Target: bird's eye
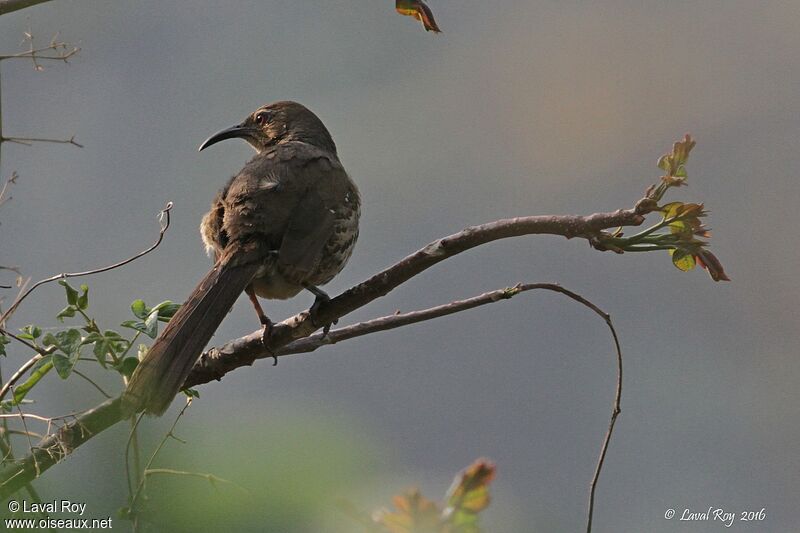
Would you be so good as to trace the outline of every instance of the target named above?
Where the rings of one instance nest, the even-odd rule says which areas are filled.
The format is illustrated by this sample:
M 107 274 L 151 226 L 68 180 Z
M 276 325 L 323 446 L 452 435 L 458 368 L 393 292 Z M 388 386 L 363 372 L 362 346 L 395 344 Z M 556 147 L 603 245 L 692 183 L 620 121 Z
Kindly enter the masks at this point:
M 269 121 L 269 116 L 267 112 L 259 112 L 255 117 L 255 121 L 257 125 L 262 125 Z

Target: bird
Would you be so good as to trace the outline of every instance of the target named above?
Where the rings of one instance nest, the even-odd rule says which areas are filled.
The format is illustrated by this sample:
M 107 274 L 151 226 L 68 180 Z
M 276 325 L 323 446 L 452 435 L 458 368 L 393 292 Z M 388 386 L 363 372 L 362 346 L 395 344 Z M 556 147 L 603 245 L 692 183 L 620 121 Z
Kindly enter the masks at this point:
M 214 134 L 199 146 L 201 151 L 223 140 L 237 138 L 245 141 L 257 152 L 216 196 L 200 227 L 202 240 L 215 263 L 170 321 L 135 369 L 122 396 L 121 409 L 126 415 L 141 412 L 159 416 L 165 412 L 182 386 L 202 351 L 241 293 L 247 294 L 263 327 L 262 340 L 268 342 L 272 324 L 257 299 L 288 299 L 307 289 L 316 298 L 310 309 L 311 317 L 330 298 L 320 287 L 333 279 L 344 267 L 351 255 L 358 236 L 361 202 L 358 188 L 339 161 L 336 145 L 324 124 L 312 111 L 297 102 L 279 101 L 258 108 L 238 124 Z

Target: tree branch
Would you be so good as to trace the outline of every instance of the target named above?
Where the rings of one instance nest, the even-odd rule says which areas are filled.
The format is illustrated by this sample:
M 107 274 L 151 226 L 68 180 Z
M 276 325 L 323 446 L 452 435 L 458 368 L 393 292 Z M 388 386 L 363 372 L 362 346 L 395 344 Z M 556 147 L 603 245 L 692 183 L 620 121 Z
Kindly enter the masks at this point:
M 594 244 L 604 229 L 642 225 L 646 214 L 656 209 L 655 203 L 645 198 L 632 209 L 581 216 L 533 216 L 505 219 L 467 228 L 457 233 L 435 241 L 322 305 L 314 318 L 320 323 L 330 323 L 384 295 L 411 278 L 443 260 L 475 247 L 497 240 L 526 235 L 543 234 L 560 235 L 569 238 L 582 237 Z M 262 344 L 260 330 L 227 343 L 220 348 L 212 348 L 202 355 L 184 385 L 189 387 L 215 380 L 238 367 L 251 365 L 256 359 L 312 351 L 320 345 L 329 343 L 321 334 L 312 336 L 319 328 L 307 312 L 302 312 L 275 325 L 267 347 Z M 0 468 L 0 499 L 7 497 L 67 455 L 94 435 L 122 420 L 119 398 L 114 398 L 81 415 L 38 444 L 25 459 Z M 387 317 L 331 331 L 329 335 L 334 342 L 441 316 L 509 298 L 520 291 L 541 288 L 561 292 L 590 307 L 607 319 L 607 315 L 581 297 L 554 284 L 530 284 L 488 293 L 472 298 L 421 311 Z
M 190 387 L 218 379 L 238 367 L 251 365 L 256 359 L 287 355 L 291 342 L 310 336 L 319 328 L 317 324 L 331 323 L 355 310 L 388 293 L 411 278 L 443 260 L 470 249 L 492 241 L 518 236 L 540 234 L 560 235 L 567 238 L 582 237 L 593 243 L 602 230 L 624 226 L 639 226 L 644 220 L 644 216 L 656 207 L 646 199 L 639 202 L 634 209 L 580 216 L 534 216 L 505 219 L 467 228 L 460 232 L 435 241 L 322 305 L 313 320 L 306 311 L 274 325 L 267 347 L 262 344 L 260 330 L 229 342 L 218 348 L 212 348 L 203 354 L 184 385 Z M 336 332 L 330 331 L 332 337 Z

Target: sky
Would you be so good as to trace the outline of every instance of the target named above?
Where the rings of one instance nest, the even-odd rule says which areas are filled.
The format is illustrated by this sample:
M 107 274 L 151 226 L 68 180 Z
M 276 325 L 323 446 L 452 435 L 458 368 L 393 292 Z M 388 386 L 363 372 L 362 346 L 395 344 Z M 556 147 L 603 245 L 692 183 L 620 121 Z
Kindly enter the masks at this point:
M 656 159 L 688 131 L 698 140 L 689 162 L 689 186 L 669 193 L 668 199 L 706 203 L 712 247 L 733 281 L 715 284 L 701 269 L 684 274 L 673 267 L 666 252 L 620 255 L 595 251 L 584 241 L 531 236 L 489 244 L 444 262 L 341 321 L 341 325 L 430 306 L 523 282 L 556 282 L 587 297 L 611 315 L 620 335 L 625 367 L 622 409 L 597 492 L 594 532 L 667 531 L 683 526 L 664 518 L 666 510 L 766 511 L 758 531 L 789 531 L 797 522 L 799 420 L 798 238 L 789 225 L 799 197 L 797 151 L 800 134 L 800 3 L 788 1 L 582 2 L 429 0 L 444 33 L 435 36 L 394 11 L 391 1 L 110 2 L 58 0 L 0 17 L 0 53 L 14 53 L 29 27 L 40 44 L 55 35 L 82 48 L 69 65 L 49 64 L 37 72 L 28 61 L 0 61 L 4 135 L 74 138 L 84 146 L 3 144 L 0 177 L 19 173 L 12 200 L 0 208 L 0 265 L 14 264 L 33 279 L 110 264 L 148 246 L 158 233 L 157 212 L 172 200 L 172 225 L 158 250 L 122 269 L 80 280 L 91 285 L 91 311 L 105 328 L 130 319 L 130 301 L 183 300 L 210 266 L 196 229 L 217 190 L 253 155 L 246 143 L 228 142 L 198 154 L 201 141 L 269 101 L 295 99 L 315 111 L 331 131 L 343 163 L 362 193 L 361 235 L 349 264 L 325 289 L 335 295 L 428 243 L 472 224 L 518 215 L 591 213 L 632 207 L 659 175 Z M 488 532 L 583 530 L 590 481 L 609 419 L 615 388 L 614 348 L 602 319 L 560 295 L 530 293 L 496 305 L 343 343 L 272 365 L 266 360 L 198 388 L 200 395 L 175 429 L 186 445 L 171 440 L 154 462 L 158 467 L 209 473 L 232 482 L 213 487 L 198 478 L 152 477 L 143 517 L 153 531 L 182 529 L 294 532 L 355 530 L 334 503 L 343 498 L 366 510 L 389 504 L 393 495 L 415 485 L 431 498 L 441 498 L 456 473 L 480 456 L 497 462 L 492 505 L 482 518 Z M 35 483 L 44 501 L 62 498 L 85 502 L 92 517 L 114 516 L 127 499 L 123 454 L 129 428 L 121 425 L 94 438 Z M 35 393 L 35 412 L 54 415 L 95 406 L 104 398 L 83 381 L 49 375 Z M 9 325 L 56 328 L 64 292 L 56 284 L 36 290 Z M 211 341 L 216 345 L 256 330 L 259 324 L 242 297 Z M 177 401 L 165 417 L 145 420 L 141 452 L 148 458 L 177 415 Z M 304 293 L 287 302 L 264 302 L 270 317 L 283 319 L 308 307 L 314 298 Z M 88 362 L 80 368 L 112 392 L 120 382 Z M 6 376 L 31 356 L 12 345 L 1 369 Z M 690 523 L 691 531 L 718 531 L 719 522 Z M 13 275 L 0 273 L 0 284 L 13 282 Z

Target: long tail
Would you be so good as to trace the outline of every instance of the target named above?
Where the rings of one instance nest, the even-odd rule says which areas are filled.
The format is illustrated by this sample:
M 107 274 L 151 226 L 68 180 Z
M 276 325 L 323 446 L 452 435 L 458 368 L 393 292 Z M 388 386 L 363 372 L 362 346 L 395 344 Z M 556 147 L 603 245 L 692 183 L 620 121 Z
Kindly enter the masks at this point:
M 259 267 L 258 263 L 234 264 L 238 261 L 230 261 L 230 256 L 223 256 L 214 267 L 200 282 L 184 304 L 172 318 L 139 364 L 130 380 L 122 398 L 122 411 L 129 414 L 144 410 L 149 413 L 159 416 L 164 413 L 180 389 L 202 351 L 235 301 L 252 279 Z

